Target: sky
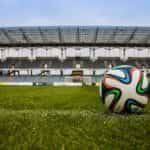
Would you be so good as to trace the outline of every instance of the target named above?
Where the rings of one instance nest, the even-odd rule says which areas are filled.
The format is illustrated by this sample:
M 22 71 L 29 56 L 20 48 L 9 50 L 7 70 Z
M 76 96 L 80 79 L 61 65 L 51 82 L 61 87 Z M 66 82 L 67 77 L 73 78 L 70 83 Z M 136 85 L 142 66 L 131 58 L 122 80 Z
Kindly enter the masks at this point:
M 19 26 L 42 26 L 65 25 L 104 25 L 121 26 L 119 25 L 126 26 L 150 26 L 150 0 L 0 0 L 0 27 Z

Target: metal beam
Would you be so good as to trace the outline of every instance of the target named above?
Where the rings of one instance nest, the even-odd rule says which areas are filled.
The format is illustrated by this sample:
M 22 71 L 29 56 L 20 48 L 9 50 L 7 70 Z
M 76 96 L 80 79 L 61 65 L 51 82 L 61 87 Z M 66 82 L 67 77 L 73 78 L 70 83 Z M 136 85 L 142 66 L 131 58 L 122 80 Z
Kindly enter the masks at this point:
M 97 41 L 96 45 L 99 41 L 99 43 L 103 43 L 103 41 L 102 41 L 105 30 L 102 26 L 102 28 L 99 27 L 99 32 L 97 36 Z
M 48 40 L 40 27 L 38 28 L 41 36 L 41 40 L 42 39 L 44 43 L 47 42 L 48 42 Z
M 134 37 L 136 33 L 136 32 L 138 29 L 138 27 L 136 27 L 133 31 L 129 37 L 126 41 L 125 43 L 129 43 Z
M 58 26 L 58 34 L 59 42 L 62 43 L 63 43 L 62 35 L 61 30 L 60 26 L 59 28 Z
M 149 34 L 140 42 L 147 44 L 150 39 L 150 34 Z
M 76 42 L 79 43 L 80 43 L 80 38 L 79 31 L 79 27 L 77 27 L 76 36 Z
M 117 35 L 118 27 L 116 27 L 113 31 L 113 33 L 110 37 L 108 41 L 110 43 L 112 43 L 113 42 L 116 35 Z
M 11 43 L 15 43 L 16 41 L 11 37 L 10 36 L 7 31 L 3 28 L 2 30 L 1 28 L 1 31 L 9 41 Z
M 25 31 L 21 28 L 18 29 L 22 32 L 22 35 L 24 39 L 27 43 L 31 43 L 31 41 L 27 35 L 26 35 Z
M 69 46 L 67 47 L 75 46 L 88 47 L 86 46 L 91 47 L 150 47 L 150 43 L 145 44 L 141 43 L 90 43 L 92 42 L 88 43 L 61 43 L 57 42 L 53 43 L 33 43 L 29 42 L 31 43 L 10 43 L 12 44 L 8 43 L 0 43 L 0 47 L 29 47 L 33 46 L 31 47 L 46 46 L 53 46 L 51 47 L 56 46 L 56 47 L 65 46 Z
M 94 43 L 96 43 L 98 35 L 99 29 L 99 27 L 97 27 L 95 31 L 95 34 L 93 42 L 94 40 Z

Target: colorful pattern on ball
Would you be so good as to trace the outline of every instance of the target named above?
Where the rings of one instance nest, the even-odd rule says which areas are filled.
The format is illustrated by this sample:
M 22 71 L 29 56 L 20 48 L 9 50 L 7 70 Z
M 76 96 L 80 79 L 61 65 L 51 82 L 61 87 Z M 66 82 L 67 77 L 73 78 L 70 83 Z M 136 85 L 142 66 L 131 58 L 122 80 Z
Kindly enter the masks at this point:
M 148 102 L 148 80 L 145 74 L 141 71 L 135 67 L 126 65 L 124 66 L 120 66 L 112 68 L 112 69 L 105 73 L 104 77 L 102 80 L 101 89 L 100 89 L 102 100 L 102 101 L 105 105 L 111 112 L 124 113 L 138 113 L 143 111 L 143 109 Z

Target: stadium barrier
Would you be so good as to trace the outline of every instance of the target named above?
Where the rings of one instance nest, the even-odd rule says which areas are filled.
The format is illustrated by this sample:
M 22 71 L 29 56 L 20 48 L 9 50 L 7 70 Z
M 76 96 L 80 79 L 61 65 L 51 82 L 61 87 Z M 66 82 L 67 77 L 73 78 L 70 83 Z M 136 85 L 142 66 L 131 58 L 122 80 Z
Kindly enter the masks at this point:
M 1 81 L 0 86 L 33 86 L 33 83 L 31 82 L 2 82 Z
M 44 83 L 40 82 L 2 82 L 1 81 L 0 86 L 51 86 L 49 85 L 56 86 L 81 86 L 84 85 L 80 82 L 76 83 L 70 82 L 53 82 L 53 84 Z
M 55 82 L 54 81 L 53 86 L 82 86 L 84 85 L 80 82 L 76 83 L 70 82 Z

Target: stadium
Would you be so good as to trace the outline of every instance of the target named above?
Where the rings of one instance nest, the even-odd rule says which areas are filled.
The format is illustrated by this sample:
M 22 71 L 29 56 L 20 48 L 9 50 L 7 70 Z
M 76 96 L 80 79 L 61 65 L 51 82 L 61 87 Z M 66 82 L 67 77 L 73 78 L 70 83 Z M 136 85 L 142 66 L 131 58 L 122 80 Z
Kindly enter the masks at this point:
M 98 87 L 101 79 L 106 71 L 117 65 L 132 65 L 146 72 L 148 77 L 150 73 L 150 27 L 109 26 L 40 26 L 38 27 L 1 27 L 0 30 L 0 104 L 0 149 L 13 149 L 17 150 L 24 149 L 62 149 L 98 149 L 130 149 L 149 149 L 150 145 L 150 128 L 149 124 L 150 120 L 150 104 L 146 107 L 143 115 L 122 115 L 112 114 L 106 111 L 101 102 L 99 95 L 99 91 Z
M 9 82 L 18 84 L 22 82 L 22 84 L 39 85 L 67 84 L 71 84 L 71 82 L 81 82 L 87 85 L 98 84 L 99 80 L 106 70 L 114 66 L 124 64 L 132 65 L 136 66 L 141 69 L 146 69 L 148 74 L 150 67 L 150 52 L 149 48 L 150 44 L 150 27 L 124 27 L 118 26 L 115 27 L 109 26 L 52 26 L 50 27 L 20 27 L 0 28 L 0 57 L 1 61 L 0 68 L 0 81 L 5 81 L 2 84 Z

